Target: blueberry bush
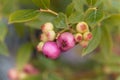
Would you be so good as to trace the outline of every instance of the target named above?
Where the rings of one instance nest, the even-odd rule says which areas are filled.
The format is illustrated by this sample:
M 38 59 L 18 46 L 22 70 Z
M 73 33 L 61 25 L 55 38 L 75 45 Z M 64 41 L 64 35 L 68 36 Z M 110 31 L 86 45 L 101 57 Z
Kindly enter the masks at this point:
M 9 78 L 13 80 L 70 80 L 120 80 L 120 64 L 119 66 L 120 60 L 120 0 L 0 0 L 0 34 L 1 32 L 0 39 L 0 54 L 3 55 L 8 56 L 10 52 L 8 47 L 5 42 L 5 40 L 9 31 L 7 26 L 12 25 L 14 28 L 17 34 L 20 38 L 27 37 L 28 41 L 21 44 L 17 51 L 16 56 L 16 64 L 15 68 L 11 69 L 8 73 Z M 81 58 L 74 60 L 73 56 L 69 56 L 72 52 L 74 56 Z M 66 62 L 66 58 L 70 58 L 70 61 Z

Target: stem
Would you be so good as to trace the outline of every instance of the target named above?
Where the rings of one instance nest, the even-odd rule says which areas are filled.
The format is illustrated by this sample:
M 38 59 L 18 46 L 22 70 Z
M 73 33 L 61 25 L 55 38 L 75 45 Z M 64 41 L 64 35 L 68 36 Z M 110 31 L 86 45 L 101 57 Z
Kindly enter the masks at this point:
M 51 13 L 57 16 L 58 14 L 58 13 L 49 9 L 45 10 L 46 9 L 40 9 L 41 12 L 46 12 Z

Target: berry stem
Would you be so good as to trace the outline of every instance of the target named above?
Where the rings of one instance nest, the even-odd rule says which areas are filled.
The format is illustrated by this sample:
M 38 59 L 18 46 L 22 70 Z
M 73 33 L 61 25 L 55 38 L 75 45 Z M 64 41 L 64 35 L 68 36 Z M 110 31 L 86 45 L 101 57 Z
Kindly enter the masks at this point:
M 54 11 L 49 9 L 45 10 L 46 9 L 40 9 L 41 12 L 46 12 L 51 13 L 57 16 L 58 14 L 58 13 Z

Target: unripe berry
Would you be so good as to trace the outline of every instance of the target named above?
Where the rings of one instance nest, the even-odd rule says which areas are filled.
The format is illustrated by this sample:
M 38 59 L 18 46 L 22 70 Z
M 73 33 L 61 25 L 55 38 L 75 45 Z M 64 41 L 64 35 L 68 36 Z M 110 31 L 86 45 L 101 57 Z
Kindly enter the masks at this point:
M 85 32 L 83 35 L 84 40 L 87 40 L 88 41 L 92 39 L 92 37 L 93 37 L 91 32 Z
M 43 32 L 40 36 L 40 40 L 44 42 L 45 42 L 49 39 L 47 39 L 47 35 L 44 33 Z
M 59 57 L 60 56 L 60 52 L 61 52 L 56 43 L 54 42 L 49 41 L 45 43 L 42 49 L 44 55 L 49 58 L 51 59 L 55 59 Z
M 76 27 L 76 30 L 81 33 L 83 33 L 89 31 L 89 29 L 87 23 L 83 22 L 79 22 Z
M 84 48 L 86 48 L 88 45 L 89 41 L 86 41 L 84 40 L 80 42 L 80 45 Z
M 76 42 L 80 42 L 82 39 L 82 34 L 78 33 L 74 35 L 75 39 Z
M 65 33 L 60 34 L 57 40 L 57 44 L 59 48 L 63 51 L 65 51 L 71 49 L 73 46 L 74 48 L 75 42 L 74 37 L 71 33 L 67 32 L 63 32 Z
M 14 69 L 10 69 L 8 72 L 8 78 L 11 80 L 18 80 L 19 78 L 19 76 L 17 70 L 13 68 Z
M 45 24 L 41 26 L 42 32 L 47 32 L 51 30 L 53 30 L 53 28 L 54 28 L 52 23 L 49 22 L 45 23 Z
M 46 34 L 48 41 L 53 41 L 54 40 L 56 35 L 55 31 L 51 30 L 51 31 L 46 32 Z
M 20 74 L 19 72 L 19 80 L 23 80 L 28 76 L 25 72 L 21 72 Z
M 37 46 L 37 51 L 42 51 L 42 48 L 44 44 L 44 42 L 40 42 Z

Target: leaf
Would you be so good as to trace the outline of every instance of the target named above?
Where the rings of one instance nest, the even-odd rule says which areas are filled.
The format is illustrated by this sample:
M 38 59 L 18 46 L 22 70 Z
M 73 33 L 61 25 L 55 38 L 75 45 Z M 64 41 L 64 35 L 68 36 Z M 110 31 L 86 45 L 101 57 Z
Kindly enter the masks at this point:
M 74 10 L 74 4 L 72 3 L 68 5 L 66 9 L 66 12 L 67 16 L 70 16 Z
M 105 58 L 108 58 L 107 54 L 108 55 L 110 55 L 112 52 L 112 40 L 111 35 L 106 26 L 103 26 L 101 27 L 102 31 L 102 39 L 100 45 L 101 51 Z
M 16 33 L 19 37 L 23 37 L 25 34 L 25 29 L 28 28 L 23 25 L 25 24 L 18 23 L 16 24 L 14 24 L 14 26 Z
M 4 41 L 8 31 L 7 26 L 3 21 L 0 21 L 0 41 L 4 42 L 2 41 Z
M 32 0 L 37 6 L 44 9 L 45 7 L 45 9 L 49 8 L 50 4 L 50 0 Z
M 56 29 L 65 29 L 63 28 L 67 27 L 67 21 L 66 23 L 67 19 L 67 18 L 65 14 L 61 13 L 59 13 L 59 14 L 53 22 L 54 25 Z
M 101 20 L 102 22 L 103 16 L 104 18 L 104 14 L 103 11 L 100 10 L 95 8 L 90 8 L 86 11 L 85 15 L 84 20 L 89 24 L 91 28 L 95 28 L 93 27 L 97 25 L 95 24 L 98 24 Z
M 30 9 L 26 9 L 28 10 L 19 10 L 12 13 L 9 17 L 9 23 L 17 23 L 29 21 L 35 19 L 38 15 L 39 11 Z
M 72 0 L 72 2 L 74 5 L 75 10 L 79 12 L 83 12 L 83 6 L 85 2 L 85 0 Z
M 23 45 L 19 48 L 17 55 L 17 59 L 16 61 L 17 67 L 20 71 L 29 60 L 32 52 L 32 47 L 30 43 L 27 43 Z
M 79 23 L 77 22 L 83 21 L 83 14 L 82 14 L 79 12 L 75 12 L 69 16 L 68 21 L 70 23 L 74 24 L 75 23 Z
M 94 6 L 98 0 L 86 0 L 87 4 L 91 6 Z
M 111 15 L 107 18 L 102 21 L 102 23 L 107 25 L 110 26 L 119 26 L 120 24 L 120 14 L 115 14 Z
M 88 54 L 94 50 L 95 49 L 96 49 L 100 42 L 101 38 L 101 28 L 99 27 L 95 27 L 97 28 L 93 29 L 92 34 L 93 34 L 93 38 L 89 43 L 87 48 L 83 49 L 82 56 L 83 54 L 83 56 Z
M 44 56 L 38 56 L 39 60 L 42 70 L 45 70 L 43 69 L 48 70 L 55 70 L 56 69 L 56 65 L 54 61 L 49 59 Z
M 63 80 L 59 75 L 51 73 L 48 74 L 48 79 L 51 80 Z
M 28 75 L 30 76 L 26 75 L 28 76 L 24 79 L 21 80 L 43 80 L 41 78 L 43 77 L 40 75 Z
M 37 29 L 40 29 L 40 25 L 41 27 L 44 23 L 48 22 L 52 22 L 56 17 L 55 15 L 48 13 L 40 12 L 39 16 L 37 17 L 39 18 L 33 21 L 30 21 L 26 23 L 25 24 L 30 27 Z
M 8 49 L 5 43 L 6 42 L 0 42 L 0 54 L 8 56 L 7 55 L 9 54 Z

